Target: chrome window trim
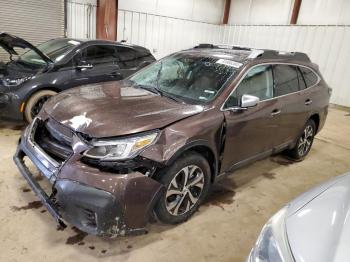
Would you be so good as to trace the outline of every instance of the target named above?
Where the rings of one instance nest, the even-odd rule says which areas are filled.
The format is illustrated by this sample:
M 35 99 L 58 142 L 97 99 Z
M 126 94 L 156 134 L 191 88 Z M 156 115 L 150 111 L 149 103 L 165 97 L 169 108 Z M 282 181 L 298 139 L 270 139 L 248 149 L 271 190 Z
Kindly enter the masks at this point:
M 257 104 L 279 98 L 298 93 L 313 87 L 319 84 L 321 80 L 321 78 L 318 73 L 315 72 L 315 70 L 307 66 L 294 63 L 282 62 L 265 62 L 267 63 L 262 63 L 255 65 L 251 67 L 247 71 L 241 78 L 237 84 L 234 87 L 223 103 L 220 108 L 220 111 L 224 112 L 225 111 L 229 111 L 233 108 L 232 107 L 228 108 L 225 109 L 224 107 L 227 101 L 232 94 L 235 90 L 240 84 L 248 73 L 254 68 L 258 66 L 269 65 L 288 65 L 302 67 L 306 68 L 312 71 L 317 77 L 318 78 L 315 84 L 311 86 L 301 90 L 276 97 L 271 98 L 264 100 L 262 100 Z

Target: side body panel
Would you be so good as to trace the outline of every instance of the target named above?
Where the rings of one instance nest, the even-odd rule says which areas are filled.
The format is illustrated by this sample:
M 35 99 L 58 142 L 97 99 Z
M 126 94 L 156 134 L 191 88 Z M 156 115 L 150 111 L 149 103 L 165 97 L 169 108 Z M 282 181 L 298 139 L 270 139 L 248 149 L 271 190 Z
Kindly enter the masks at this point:
M 276 105 L 276 100 L 261 101 L 256 107 L 250 108 L 244 111 L 238 112 L 224 111 L 227 127 L 224 152 L 222 166 L 222 171 L 227 171 L 235 164 L 260 154 L 267 152 L 273 148 L 274 136 L 277 130 L 278 126 L 277 120 L 270 116 Z

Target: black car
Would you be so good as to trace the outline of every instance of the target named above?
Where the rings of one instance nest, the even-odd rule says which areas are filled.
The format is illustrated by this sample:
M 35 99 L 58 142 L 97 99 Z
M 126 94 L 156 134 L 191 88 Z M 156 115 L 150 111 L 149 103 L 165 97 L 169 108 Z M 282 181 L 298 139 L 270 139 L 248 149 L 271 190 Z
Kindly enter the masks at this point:
M 9 53 L 10 57 L 8 62 L 0 62 L 0 118 L 4 120 L 21 121 L 26 120 L 30 123 L 33 118 L 40 110 L 43 104 L 50 96 L 54 95 L 58 92 L 77 86 L 88 84 L 123 79 L 145 66 L 156 60 L 147 48 L 139 46 L 102 40 L 80 40 L 68 38 L 59 38 L 50 40 L 36 47 L 24 40 L 6 33 L 0 33 L 0 47 Z M 21 55 L 18 55 L 20 49 L 30 49 Z

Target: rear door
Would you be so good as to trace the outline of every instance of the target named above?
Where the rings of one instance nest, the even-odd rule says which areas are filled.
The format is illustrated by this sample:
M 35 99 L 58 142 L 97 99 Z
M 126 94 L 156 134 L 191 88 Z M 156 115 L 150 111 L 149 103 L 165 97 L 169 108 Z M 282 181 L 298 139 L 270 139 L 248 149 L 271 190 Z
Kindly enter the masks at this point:
M 136 72 L 139 68 L 141 61 L 139 61 L 139 55 L 137 51 L 130 47 L 122 46 L 116 46 L 117 50 L 118 64 L 120 68 L 120 72 L 123 77 L 124 78 Z
M 85 48 L 80 54 L 76 55 L 73 61 L 74 65 L 73 81 L 75 86 L 79 85 L 102 82 L 108 81 L 119 80 L 123 78 L 118 63 L 117 50 L 115 45 L 93 45 Z
M 222 171 L 226 171 L 235 165 L 248 160 L 257 158 L 269 153 L 272 148 L 275 130 L 275 125 L 271 117 L 271 113 L 276 109 L 276 101 L 273 97 L 273 78 L 271 65 L 260 65 L 251 68 L 237 87 L 229 97 L 223 107 L 226 123 L 226 135 L 224 151 L 224 155 L 222 163 Z M 240 111 L 229 110 L 230 108 L 239 107 L 241 98 L 244 94 L 258 96 L 260 100 L 257 106 Z
M 307 108 L 305 108 L 305 96 L 299 91 L 305 87 L 305 83 L 301 74 L 297 66 L 285 64 L 275 64 L 273 68 L 275 84 L 274 95 L 278 109 L 272 116 L 275 120 L 277 127 L 274 136 L 274 147 L 278 149 L 283 147 L 296 139 L 305 123 L 307 113 Z

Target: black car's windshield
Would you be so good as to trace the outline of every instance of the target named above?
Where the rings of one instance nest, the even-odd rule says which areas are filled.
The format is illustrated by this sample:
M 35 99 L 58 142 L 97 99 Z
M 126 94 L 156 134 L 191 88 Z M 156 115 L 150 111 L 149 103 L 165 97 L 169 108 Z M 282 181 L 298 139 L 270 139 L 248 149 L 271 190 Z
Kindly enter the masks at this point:
M 213 100 L 228 80 L 237 70 L 237 68 L 240 64 L 231 60 L 228 60 L 218 57 L 209 56 L 209 57 L 180 53 L 165 58 L 157 62 L 138 72 L 129 78 L 135 85 L 140 86 L 157 89 L 163 94 L 173 96 L 180 98 L 192 100 L 198 102 L 208 102 Z
M 69 39 L 65 39 L 61 38 L 63 39 L 56 39 L 50 40 L 41 44 L 36 47 L 54 62 L 58 62 L 59 61 L 71 50 L 77 45 L 79 45 L 81 42 L 74 40 Z M 40 65 L 44 65 L 47 63 L 33 50 L 29 50 L 29 51 L 20 56 L 19 59 L 20 60 L 28 63 Z

